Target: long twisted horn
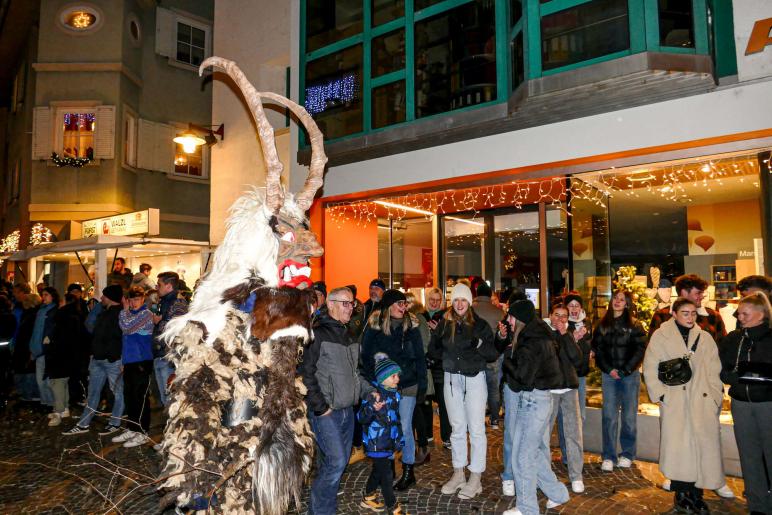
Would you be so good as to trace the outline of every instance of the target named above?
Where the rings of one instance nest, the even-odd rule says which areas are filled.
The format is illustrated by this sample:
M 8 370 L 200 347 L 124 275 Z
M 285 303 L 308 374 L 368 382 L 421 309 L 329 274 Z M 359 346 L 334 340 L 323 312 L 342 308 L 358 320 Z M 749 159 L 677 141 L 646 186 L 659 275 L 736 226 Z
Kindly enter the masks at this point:
M 200 65 L 199 74 L 208 66 L 218 67 L 224 70 L 236 83 L 243 92 L 257 125 L 262 149 L 267 162 L 268 171 L 266 181 L 268 206 L 273 212 L 277 212 L 283 203 L 283 191 L 280 184 L 280 176 L 283 169 L 276 150 L 273 129 L 265 116 L 260 97 L 269 99 L 287 108 L 296 115 L 308 133 L 311 147 L 311 159 L 308 176 L 301 192 L 296 195 L 295 199 L 299 207 L 304 211 L 310 208 L 317 190 L 322 186 L 324 169 L 327 159 L 323 146 L 323 136 L 317 125 L 309 113 L 301 106 L 286 97 L 270 92 L 258 92 L 246 78 L 235 62 L 219 57 L 209 57 Z

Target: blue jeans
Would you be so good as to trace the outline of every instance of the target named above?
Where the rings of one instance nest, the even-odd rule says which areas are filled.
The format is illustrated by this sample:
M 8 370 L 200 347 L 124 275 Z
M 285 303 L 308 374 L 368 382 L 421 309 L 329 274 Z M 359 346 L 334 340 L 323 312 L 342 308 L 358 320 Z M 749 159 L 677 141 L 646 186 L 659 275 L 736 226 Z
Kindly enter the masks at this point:
M 161 402 L 163 406 L 167 406 L 169 399 L 168 400 L 167 383 L 169 378 L 172 374 L 175 371 L 165 358 L 154 358 L 154 373 L 158 388 Z
M 520 392 L 516 394 L 517 400 L 515 408 L 517 412 L 513 437 L 511 461 L 517 495 L 516 506 L 524 515 L 539 515 L 539 508 L 537 498 L 537 487 L 551 500 L 557 503 L 568 502 L 569 495 L 565 486 L 557 480 L 548 457 L 549 450 L 544 442 L 552 408 L 552 395 L 549 391 L 534 390 L 530 392 Z
M 415 463 L 415 440 L 412 425 L 412 420 L 417 398 L 417 397 L 402 395 L 399 404 L 399 415 L 404 437 L 404 447 L 402 450 L 402 463 L 412 465 Z
M 499 419 L 501 400 L 499 385 L 500 384 L 501 366 L 503 359 L 503 354 L 498 360 L 487 364 L 485 371 L 487 387 L 487 403 L 489 411 L 489 417 L 491 422 L 500 420 Z
M 579 379 L 578 393 L 580 413 L 581 418 L 582 428 L 586 417 L 586 376 L 577 378 Z M 562 410 L 559 409 L 557 418 L 559 443 L 561 451 L 562 461 L 564 465 L 567 463 L 566 458 L 567 453 L 566 452 L 565 439 L 563 429 Z
M 615 381 L 609 374 L 602 373 L 602 393 L 603 397 L 602 410 L 602 459 L 617 462 L 617 437 L 621 446 L 621 452 L 619 456 L 634 460 L 636 453 L 637 414 L 640 385 L 640 373 L 636 371 L 629 375 Z M 621 411 L 621 432 L 618 426 Z
M 114 396 L 114 400 L 111 418 L 108 424 L 119 427 L 121 423 L 121 417 L 124 412 L 123 381 L 121 370 L 121 361 L 110 362 L 106 360 L 97 360 L 92 358 L 89 365 L 89 380 L 87 405 L 82 416 L 77 425 L 81 427 L 88 427 L 93 417 L 97 412 L 101 398 L 101 394 L 105 381 L 108 381 L 111 390 Z
M 513 440 L 514 440 L 517 403 L 518 396 L 505 384 L 503 388 L 503 393 L 505 412 L 504 425 L 503 452 L 503 463 L 504 469 L 501 478 L 504 481 L 509 481 L 514 479 L 512 469 L 512 460 L 511 462 Z
M 53 391 L 49 388 L 48 382 L 44 379 L 45 371 L 45 356 L 42 355 L 36 358 L 36 380 L 40 396 L 40 403 L 43 405 L 53 407 L 54 403 Z
M 316 416 L 311 413 L 311 424 L 319 449 L 317 474 L 312 484 L 308 513 L 312 515 L 335 515 L 337 507 L 337 496 L 340 479 L 350 458 L 352 444 L 354 421 L 353 408 L 349 408 L 334 410 L 326 416 Z

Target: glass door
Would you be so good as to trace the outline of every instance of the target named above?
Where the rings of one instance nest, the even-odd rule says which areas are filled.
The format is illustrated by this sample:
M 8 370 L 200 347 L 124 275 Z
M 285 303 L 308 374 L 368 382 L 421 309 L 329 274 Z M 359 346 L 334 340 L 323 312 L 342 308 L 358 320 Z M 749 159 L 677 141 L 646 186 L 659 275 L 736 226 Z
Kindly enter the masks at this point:
M 446 300 L 449 301 L 452 289 L 459 280 L 467 280 L 473 283 L 476 278 L 487 276 L 486 258 L 490 255 L 486 248 L 489 240 L 486 236 L 486 223 L 487 217 L 483 216 L 474 217 L 461 214 L 453 216 L 443 216 L 442 221 L 442 265 L 444 285 L 437 285 L 445 290 Z

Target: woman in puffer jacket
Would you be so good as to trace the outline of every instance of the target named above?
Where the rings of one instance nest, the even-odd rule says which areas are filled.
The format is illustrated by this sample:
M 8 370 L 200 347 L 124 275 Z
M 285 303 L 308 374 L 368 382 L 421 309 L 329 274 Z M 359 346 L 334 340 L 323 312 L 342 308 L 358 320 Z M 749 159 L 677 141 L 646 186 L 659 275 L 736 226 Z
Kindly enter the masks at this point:
M 451 448 L 454 474 L 442 488 L 442 494 L 453 494 L 458 491 L 458 497 L 462 499 L 472 499 L 482 491 L 480 480 L 486 464 L 487 439 L 485 433 L 485 413 L 487 398 L 487 385 L 485 372 L 488 362 L 494 361 L 500 356 L 493 343 L 493 333 L 488 323 L 474 313 L 472 306 L 473 297 L 469 288 L 460 282 L 452 290 L 452 306 L 433 330 L 429 353 L 431 358 L 442 363 L 444 374 L 444 397 L 452 430 L 451 437 Z M 470 441 L 471 453 L 467 461 L 467 433 Z M 464 468 L 469 465 L 470 477 L 466 481 Z

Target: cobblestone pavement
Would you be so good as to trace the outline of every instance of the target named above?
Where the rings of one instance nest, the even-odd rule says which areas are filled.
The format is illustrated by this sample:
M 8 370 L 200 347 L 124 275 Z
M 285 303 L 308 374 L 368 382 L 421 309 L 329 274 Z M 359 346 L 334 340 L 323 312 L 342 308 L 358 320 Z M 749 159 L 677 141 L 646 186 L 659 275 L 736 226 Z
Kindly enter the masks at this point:
M 59 433 L 74 424 L 75 419 L 66 420 L 59 428 L 48 428 L 46 417 L 29 411 L 10 408 L 0 415 L 0 513 L 116 513 L 116 508 L 125 513 L 149 514 L 158 513 L 158 498 L 152 486 L 146 486 L 158 473 L 160 457 L 150 446 L 126 449 L 110 442 L 110 437 L 99 436 L 95 431 L 102 425 L 95 421 L 89 434 L 65 437 Z M 601 473 L 598 455 L 586 454 L 584 476 L 586 491 L 580 495 L 572 494 L 569 502 L 547 513 L 584 514 L 618 514 L 671 513 L 673 495 L 657 487 L 663 480 L 655 464 L 638 462 L 629 470 L 617 469 L 611 473 Z M 437 446 L 432 450 L 430 462 L 415 469 L 419 485 L 397 496 L 411 514 L 498 514 L 514 505 L 514 498 L 502 497 L 498 475 L 502 467 L 502 430 L 488 430 L 488 467 L 483 476 L 483 494 L 474 500 L 464 501 L 440 493 L 441 484 L 451 475 L 450 451 Z M 349 466 L 343 478 L 339 498 L 339 514 L 361 513 L 358 503 L 369 472 L 369 462 L 362 460 Z M 705 498 L 714 514 L 746 514 L 743 499 L 723 500 L 710 491 Z M 728 482 L 737 495 L 742 495 L 743 480 L 730 478 Z M 556 460 L 554 465 L 560 479 L 567 484 L 566 469 Z M 155 411 L 152 432 L 161 432 L 160 415 Z M 542 509 L 546 500 L 540 497 Z

